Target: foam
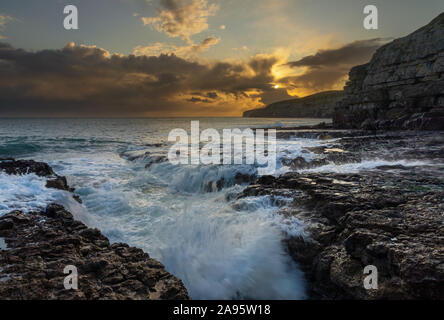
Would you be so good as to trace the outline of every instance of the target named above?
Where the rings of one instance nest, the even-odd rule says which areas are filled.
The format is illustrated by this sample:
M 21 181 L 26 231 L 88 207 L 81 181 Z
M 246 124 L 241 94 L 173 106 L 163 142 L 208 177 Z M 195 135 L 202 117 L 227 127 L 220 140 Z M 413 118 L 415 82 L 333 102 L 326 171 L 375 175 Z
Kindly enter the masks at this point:
M 34 174 L 22 175 L 9 175 L 4 173 L 0 173 L 0 216 L 15 210 L 19 210 L 26 213 L 33 211 L 44 209 L 49 204 L 66 196 L 66 192 L 55 189 L 49 189 L 45 187 L 46 183 L 46 179 L 42 177 L 39 177 Z
M 357 173 L 361 171 L 370 170 L 374 169 L 380 166 L 390 166 L 401 165 L 407 167 L 421 166 L 430 165 L 431 163 L 424 161 L 399 160 L 393 161 L 385 160 L 376 158 L 378 159 L 367 160 L 357 163 L 349 163 L 338 165 L 333 163 L 323 166 L 310 169 L 300 170 L 297 172 L 317 172 L 321 173 L 325 172 L 342 173 Z

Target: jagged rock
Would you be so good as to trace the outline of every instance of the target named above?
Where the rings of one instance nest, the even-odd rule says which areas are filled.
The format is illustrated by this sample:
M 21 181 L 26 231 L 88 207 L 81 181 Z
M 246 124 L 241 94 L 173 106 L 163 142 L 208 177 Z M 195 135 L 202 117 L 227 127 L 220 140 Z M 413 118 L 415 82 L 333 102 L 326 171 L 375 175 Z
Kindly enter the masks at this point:
M 46 187 L 49 188 L 53 188 L 70 192 L 74 192 L 76 189 L 69 187 L 66 177 L 57 175 L 53 170 L 47 163 L 41 162 L 37 162 L 33 160 L 16 160 L 12 158 L 7 159 L 0 159 L 0 170 L 8 174 L 14 175 L 35 174 L 38 176 L 47 178 Z M 73 197 L 76 201 L 81 202 L 78 196 L 73 195 Z
M 229 187 L 235 185 L 239 185 L 247 183 L 249 183 L 255 180 L 256 176 L 255 174 L 246 174 L 238 172 L 235 176 L 233 180 L 228 180 L 228 181 L 223 177 L 215 181 L 212 181 L 206 184 L 204 188 L 205 192 L 213 192 L 222 190 L 225 187 Z
M 167 272 L 162 265 L 141 250 L 124 244 L 110 244 L 107 238 L 96 229 L 89 229 L 84 224 L 73 219 L 72 215 L 59 205 L 53 203 L 43 212 L 34 212 L 28 215 L 18 211 L 0 217 L 0 237 L 4 238 L 8 246 L 8 251 L 0 251 L 0 299 L 188 299 L 187 292 L 181 281 Z M 65 275 L 62 270 L 68 265 L 74 265 L 79 271 L 79 290 L 65 290 L 63 283 Z
M 33 160 L 15 160 L 11 158 L 4 160 L 0 160 L 0 170 L 8 174 L 20 175 L 33 173 L 39 176 L 44 177 L 55 176 L 55 174 L 51 167 L 46 163 L 41 162 L 37 162 Z
M 0 236 L 8 246 L 6 250 L 0 249 L 0 299 L 80 299 L 84 300 L 103 299 L 137 299 L 188 299 L 187 291 L 181 281 L 166 271 L 163 265 L 141 250 L 124 244 L 110 244 L 109 240 L 97 229 L 90 229 L 82 223 L 73 219 L 73 215 L 60 205 L 52 203 L 43 211 L 26 213 L 15 211 L 0 217 Z M 0 169 L 11 174 L 21 174 L 34 173 L 40 176 L 49 177 L 47 187 L 54 187 L 68 191 L 72 190 L 68 185 L 65 178 L 57 176 L 48 164 L 31 161 L 19 161 L 9 160 L 0 162 Z M 68 265 L 74 265 L 78 270 L 78 290 L 65 290 L 64 285 L 64 268 Z
M 346 94 L 345 98 L 338 104 L 333 117 L 334 126 L 338 128 L 360 128 L 368 130 L 405 129 L 432 130 L 444 130 L 444 13 L 442 13 L 429 24 L 406 37 L 394 41 L 378 49 L 369 64 L 355 67 L 350 71 L 349 81 L 344 89 Z
M 156 164 L 168 161 L 168 158 L 165 156 L 153 156 L 149 159 L 148 163 L 145 166 L 145 168 L 149 168 L 154 164 Z
M 444 206 L 441 200 L 444 196 L 444 186 L 441 167 L 408 167 L 400 165 L 385 165 L 374 170 L 357 173 L 302 173 L 290 172 L 278 177 L 264 176 L 245 189 L 239 197 L 262 195 L 284 195 L 293 199 L 292 205 L 280 210 L 279 214 L 296 218 L 305 222 L 306 228 L 304 233 L 309 235 L 292 236 L 285 240 L 289 253 L 299 264 L 311 285 L 310 292 L 312 298 L 321 299 L 444 299 L 444 271 L 442 267 L 444 260 Z M 335 142 L 349 154 L 360 152 L 359 157 L 366 158 L 382 157 L 386 154 L 409 159 L 424 159 L 441 164 L 444 157 L 444 141 L 442 133 L 400 133 L 374 136 L 347 137 Z M 378 270 L 378 290 L 366 290 L 363 285 L 364 275 L 363 270 L 366 265 L 375 265 Z
M 70 188 L 68 185 L 66 177 L 58 176 L 55 177 L 57 178 L 47 180 L 46 187 L 49 188 L 53 188 L 61 190 L 69 191 L 70 192 L 74 192 L 75 190 L 74 188 Z

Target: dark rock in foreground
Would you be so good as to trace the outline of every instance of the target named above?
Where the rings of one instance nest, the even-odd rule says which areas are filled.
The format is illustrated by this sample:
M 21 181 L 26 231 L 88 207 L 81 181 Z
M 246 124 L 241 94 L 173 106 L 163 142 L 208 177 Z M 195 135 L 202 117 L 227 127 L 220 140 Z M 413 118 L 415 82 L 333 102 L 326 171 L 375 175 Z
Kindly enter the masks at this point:
M 0 159 L 0 171 L 7 173 L 5 174 L 15 175 L 34 174 L 40 177 L 44 177 L 48 178 L 46 185 L 47 188 L 53 188 L 67 191 L 72 192 L 76 190 L 69 187 L 67 182 L 66 177 L 60 176 L 56 174 L 53 170 L 47 163 L 41 162 L 37 162 L 33 160 L 16 160 L 12 158 L 6 159 Z
M 53 169 L 46 163 L 41 162 L 37 162 L 33 160 L 16 160 L 12 158 L 6 159 L 0 159 L 0 170 L 8 174 L 20 175 L 33 173 L 40 177 L 44 177 L 55 176 Z
M 26 214 L 16 211 L 0 218 L 0 237 L 4 238 L 8 248 L 0 252 L 0 299 L 166 299 L 188 299 L 188 294 L 181 281 L 167 272 L 161 264 L 139 249 L 120 243 L 112 244 L 96 229 L 89 229 L 82 223 L 73 219 L 72 215 L 60 206 L 54 204 L 47 207 L 46 212 Z M 63 271 L 68 264 L 77 267 L 79 275 L 79 290 L 65 290 L 63 283 L 66 276 Z
M 335 127 L 342 128 L 361 128 L 369 130 L 388 129 L 444 130 L 444 13 L 442 13 L 429 24 L 406 37 L 394 41 L 378 49 L 369 64 L 355 67 L 350 71 L 350 80 L 345 88 L 346 97 L 339 105 L 335 112 L 333 119 Z
M 96 229 L 90 229 L 82 223 L 73 219 L 73 215 L 59 205 L 51 204 L 44 211 L 27 213 L 15 211 L 0 217 L 0 300 L 7 299 L 120 299 L 188 299 L 187 291 L 180 280 L 166 271 L 163 265 L 139 249 L 120 243 L 113 244 Z M 66 179 L 55 175 L 51 168 L 46 164 L 29 161 L 8 161 L 0 162 L 0 167 L 6 172 L 13 174 L 33 173 L 53 179 L 47 183 L 57 186 L 66 186 Z M 65 290 L 64 285 L 64 267 L 72 265 L 78 269 L 78 290 Z

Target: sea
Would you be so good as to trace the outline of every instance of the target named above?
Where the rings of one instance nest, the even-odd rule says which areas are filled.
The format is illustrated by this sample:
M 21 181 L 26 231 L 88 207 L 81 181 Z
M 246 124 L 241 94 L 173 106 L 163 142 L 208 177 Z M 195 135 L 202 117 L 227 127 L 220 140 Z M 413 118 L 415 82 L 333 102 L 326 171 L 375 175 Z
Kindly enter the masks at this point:
M 302 220 L 279 214 L 280 208 L 291 205 L 291 200 L 283 197 L 257 196 L 242 198 L 237 197 L 249 183 L 234 184 L 237 173 L 258 176 L 258 165 L 175 165 L 167 161 L 156 161 L 167 155 L 172 143 L 167 140 L 172 129 L 183 129 L 189 132 L 192 120 L 199 120 L 200 128 L 231 129 L 289 127 L 310 125 L 329 120 L 309 119 L 203 118 L 199 119 L 181 118 L 162 119 L 0 119 L 0 158 L 32 159 L 49 163 L 57 174 L 66 176 L 69 184 L 81 198 L 83 203 L 78 203 L 65 191 L 45 188 L 45 179 L 35 175 L 11 176 L 0 172 L 0 216 L 15 209 L 27 212 L 44 208 L 51 202 L 61 203 L 77 218 L 89 226 L 100 229 L 112 242 L 123 242 L 142 249 L 164 264 L 167 270 L 181 279 L 193 299 L 306 299 L 307 287 L 303 273 L 287 253 L 283 240 L 292 236 L 310 237 Z M 284 139 L 277 138 L 277 168 L 273 174 L 277 175 L 290 171 L 284 160 L 301 156 L 310 161 L 319 156 L 305 148 L 334 144 L 335 140 L 304 139 L 300 138 Z M 343 166 L 330 165 L 311 170 L 350 172 L 381 165 L 385 161 L 369 161 Z M 215 187 L 217 181 L 224 182 Z

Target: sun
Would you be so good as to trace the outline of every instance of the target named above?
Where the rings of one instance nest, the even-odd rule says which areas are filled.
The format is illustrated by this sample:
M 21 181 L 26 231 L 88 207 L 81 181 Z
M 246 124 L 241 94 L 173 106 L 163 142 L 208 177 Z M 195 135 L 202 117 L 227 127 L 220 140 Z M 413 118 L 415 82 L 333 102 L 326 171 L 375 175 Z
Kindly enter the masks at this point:
M 279 89 L 279 85 L 277 83 L 274 87 L 275 89 Z

